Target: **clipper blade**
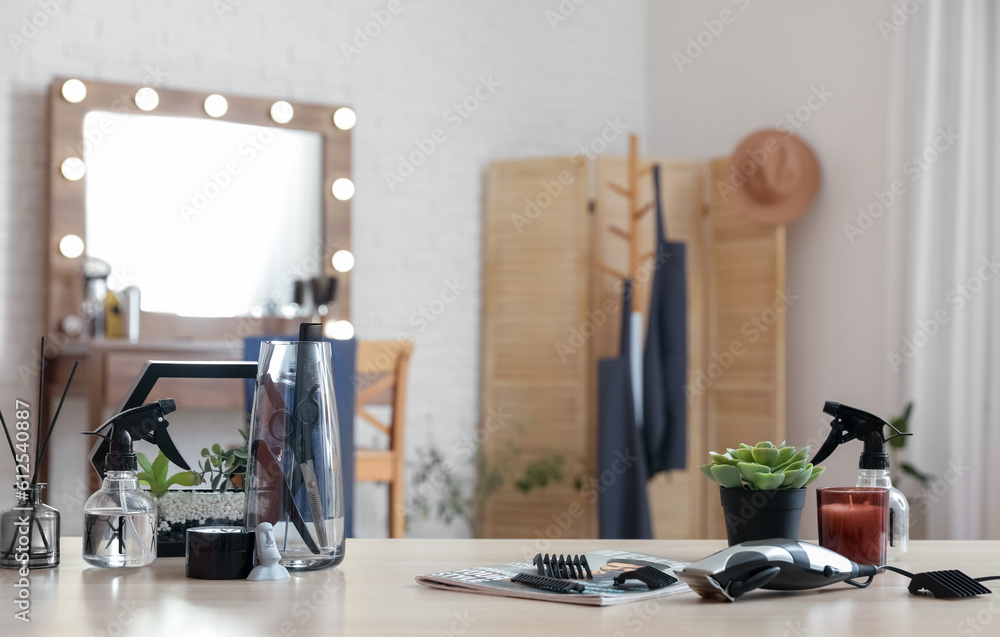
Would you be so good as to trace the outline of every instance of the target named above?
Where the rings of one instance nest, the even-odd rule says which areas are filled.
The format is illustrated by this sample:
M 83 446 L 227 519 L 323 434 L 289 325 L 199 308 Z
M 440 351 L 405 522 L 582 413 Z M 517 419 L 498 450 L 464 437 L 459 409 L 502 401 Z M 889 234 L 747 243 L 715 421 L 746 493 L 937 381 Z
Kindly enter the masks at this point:
M 911 593 L 917 594 L 922 590 L 926 590 L 936 598 L 957 598 L 970 597 L 993 592 L 963 572 L 956 570 L 942 570 L 914 574 L 908 588 Z

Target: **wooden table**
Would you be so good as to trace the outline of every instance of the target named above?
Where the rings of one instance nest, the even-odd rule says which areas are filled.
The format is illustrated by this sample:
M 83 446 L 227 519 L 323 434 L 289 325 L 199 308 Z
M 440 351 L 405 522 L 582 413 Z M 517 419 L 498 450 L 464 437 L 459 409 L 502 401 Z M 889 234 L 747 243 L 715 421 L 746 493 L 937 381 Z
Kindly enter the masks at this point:
M 184 558 L 163 558 L 142 569 L 110 570 L 87 567 L 80 558 L 81 538 L 62 539 L 62 567 L 30 573 L 31 624 L 13 619 L 16 571 L 0 570 L 0 635 L 105 635 L 260 636 L 283 635 L 583 636 L 676 635 L 764 635 L 778 637 L 920 635 L 1000 635 L 1000 597 L 994 595 L 952 601 L 910 596 L 904 577 L 889 573 L 878 576 L 870 588 L 861 591 L 841 584 L 818 590 L 794 593 L 754 591 L 732 604 L 702 601 L 694 593 L 611 607 L 589 607 L 431 590 L 415 584 L 415 575 L 469 566 L 504 563 L 540 549 L 575 553 L 604 548 L 622 548 L 693 561 L 725 546 L 722 541 L 561 541 L 557 547 L 537 546 L 536 541 L 500 540 L 348 540 L 346 560 L 338 569 L 298 574 L 283 582 L 205 581 L 184 578 Z M 1000 542 L 924 542 L 915 542 L 901 567 L 913 571 L 959 569 L 973 576 L 1000 574 Z

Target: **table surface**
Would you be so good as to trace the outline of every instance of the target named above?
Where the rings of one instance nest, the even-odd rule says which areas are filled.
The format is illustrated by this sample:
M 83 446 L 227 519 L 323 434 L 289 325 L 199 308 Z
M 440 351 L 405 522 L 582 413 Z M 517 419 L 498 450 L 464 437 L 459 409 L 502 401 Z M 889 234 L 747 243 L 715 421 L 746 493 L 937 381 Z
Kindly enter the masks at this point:
M 841 584 L 813 591 L 791 592 L 754 591 L 732 604 L 702 600 L 693 593 L 609 607 L 591 607 L 433 590 L 414 583 L 414 576 L 458 568 L 516 561 L 533 552 L 577 553 L 618 547 L 692 562 L 724 547 L 723 541 L 623 541 L 569 540 L 552 547 L 544 540 L 348 540 L 346 559 L 337 569 L 293 574 L 291 580 L 270 582 L 187 580 L 183 558 L 162 558 L 142 569 L 114 570 L 89 567 L 81 560 L 81 538 L 62 538 L 62 566 L 30 573 L 30 624 L 14 620 L 16 571 L 0 570 L 0 635 L 203 635 L 243 637 L 281 635 L 538 635 L 542 636 L 715 635 L 759 635 L 797 637 L 821 635 L 1000 635 L 1000 597 L 993 595 L 951 601 L 909 595 L 907 579 L 889 572 L 878 576 L 868 589 L 860 590 Z M 897 565 L 913 572 L 958 569 L 974 577 L 1000 574 L 1000 542 L 913 541 L 909 554 Z

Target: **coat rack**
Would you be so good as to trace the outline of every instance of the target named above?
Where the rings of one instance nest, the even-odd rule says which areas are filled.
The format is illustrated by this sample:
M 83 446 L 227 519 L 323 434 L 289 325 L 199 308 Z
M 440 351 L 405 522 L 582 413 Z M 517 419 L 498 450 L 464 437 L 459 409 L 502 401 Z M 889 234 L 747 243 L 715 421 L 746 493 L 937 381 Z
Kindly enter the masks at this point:
M 640 205 L 639 200 L 639 184 L 641 178 L 649 177 L 652 173 L 651 165 L 639 167 L 638 138 L 636 134 L 631 134 L 629 140 L 629 149 L 627 174 L 628 186 L 626 187 L 614 182 L 607 182 L 610 190 L 628 199 L 628 230 L 614 224 L 609 224 L 605 230 L 629 243 L 628 271 L 624 273 L 600 260 L 596 264 L 601 271 L 620 279 L 633 278 L 642 262 L 655 254 L 655 248 L 640 254 L 639 237 L 639 221 L 654 208 L 654 203 L 650 201 Z

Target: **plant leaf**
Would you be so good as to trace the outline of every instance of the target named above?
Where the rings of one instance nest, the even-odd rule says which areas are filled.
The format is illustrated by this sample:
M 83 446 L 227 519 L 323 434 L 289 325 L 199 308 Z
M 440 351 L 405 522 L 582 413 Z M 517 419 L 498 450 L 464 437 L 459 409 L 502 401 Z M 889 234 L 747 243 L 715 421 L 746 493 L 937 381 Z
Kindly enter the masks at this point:
M 791 488 L 802 488 L 809 482 L 812 476 L 816 471 L 817 468 L 810 464 L 808 464 L 800 470 L 800 472 L 796 478 L 791 484 Z
M 776 466 L 774 470 L 781 470 L 785 469 L 792 464 L 799 461 L 805 461 L 807 458 L 811 447 L 807 445 L 794 454 L 784 463 Z
M 204 447 L 201 451 L 201 456 L 204 457 L 209 457 L 210 453 L 209 449 Z
M 754 462 L 769 467 L 776 464 L 780 454 L 779 450 L 772 447 L 762 447 L 758 446 L 751 451 Z
M 737 455 L 738 459 L 744 462 L 754 462 L 752 452 L 752 448 L 746 447 L 742 446 L 737 450 Z
M 762 441 L 757 443 L 757 444 L 754 448 L 758 449 L 763 448 L 774 448 L 774 444 L 769 441 Z
M 212 452 L 217 455 L 221 455 L 223 451 L 220 444 L 216 443 L 212 445 Z
M 808 480 L 807 480 L 803 486 L 807 486 L 816 480 L 824 471 L 826 467 L 820 466 L 816 466 L 818 467 L 813 467 L 812 474 Z
M 727 455 L 720 454 L 713 452 L 709 452 L 709 454 L 712 459 L 714 464 L 725 465 L 729 465 L 736 466 L 739 461 L 730 457 Z
M 150 463 L 146 455 L 142 452 L 139 452 L 136 454 L 138 463 L 140 466 L 147 474 L 152 475 L 153 471 Z
M 196 478 L 199 478 L 196 474 L 190 471 L 182 471 L 184 472 L 179 472 L 170 477 L 167 481 L 167 487 L 175 484 L 181 486 L 189 487 L 194 486 Z
M 153 477 L 161 485 L 166 483 L 168 475 L 169 462 L 165 454 L 161 451 L 154 460 L 152 464 Z
M 758 474 L 766 474 L 771 473 L 770 468 L 766 466 L 754 463 L 748 463 L 742 462 L 737 465 L 737 468 L 743 477 L 745 479 L 749 482 L 757 483 L 756 476 Z
M 771 490 L 778 489 L 782 485 L 784 478 L 784 474 L 758 473 L 754 482 L 756 487 L 761 490 Z
M 794 446 L 782 446 L 779 450 L 778 457 L 774 465 L 780 465 L 786 463 L 794 454 L 796 450 Z
M 714 463 L 707 463 L 699 466 L 699 470 L 707 477 L 710 479 L 715 480 L 715 478 L 711 471 L 711 467 L 715 466 Z
M 720 483 L 723 487 L 730 488 L 738 488 L 742 486 L 742 478 L 741 473 L 737 468 L 730 465 L 710 465 L 710 472 L 713 478 Z
M 921 472 L 908 462 L 904 462 L 899 466 L 902 472 L 915 478 L 925 487 L 927 487 L 933 477 L 932 475 Z

